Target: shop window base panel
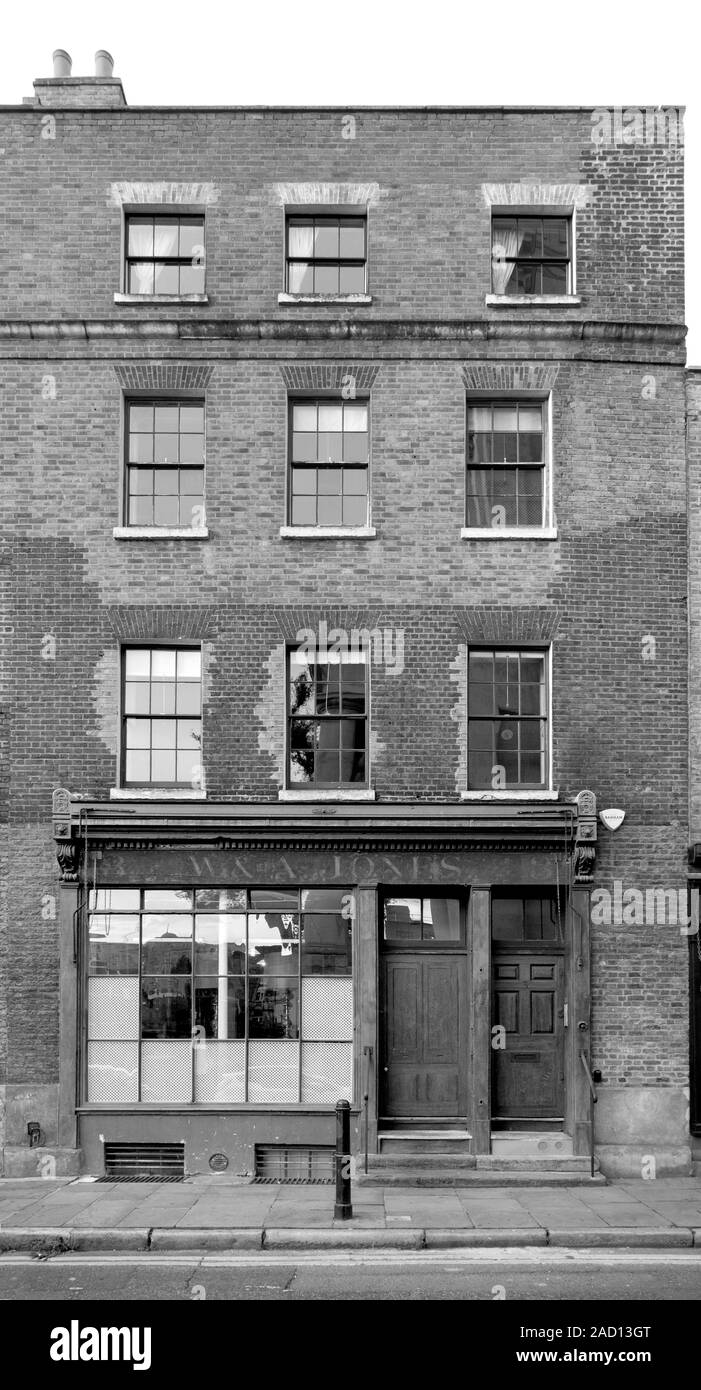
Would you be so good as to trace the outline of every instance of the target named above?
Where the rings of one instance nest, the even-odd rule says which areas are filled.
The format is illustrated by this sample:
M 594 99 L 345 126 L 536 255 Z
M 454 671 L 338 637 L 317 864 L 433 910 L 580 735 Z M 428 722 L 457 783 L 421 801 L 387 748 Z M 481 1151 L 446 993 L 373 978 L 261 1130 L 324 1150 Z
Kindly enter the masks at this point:
M 312 1184 L 330 1184 L 334 1182 L 334 1152 L 333 1146 L 255 1145 L 255 1170 L 254 1183 L 263 1184 L 284 1183 L 301 1185 Z

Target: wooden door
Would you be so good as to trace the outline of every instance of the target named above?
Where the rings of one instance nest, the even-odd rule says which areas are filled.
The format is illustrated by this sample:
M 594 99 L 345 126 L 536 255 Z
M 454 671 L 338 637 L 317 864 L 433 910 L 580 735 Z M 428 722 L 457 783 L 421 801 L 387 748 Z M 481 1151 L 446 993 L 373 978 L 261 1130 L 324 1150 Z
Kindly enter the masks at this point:
M 465 1116 L 467 1103 L 466 958 L 464 954 L 421 952 L 403 951 L 384 955 L 382 965 L 382 997 L 381 1114 L 386 1117 L 416 1117 Z
M 493 989 L 493 1025 L 504 1029 L 503 1034 L 492 1033 L 492 1117 L 501 1120 L 560 1119 L 564 1118 L 564 1039 L 563 958 L 561 954 L 494 951 L 492 971 Z

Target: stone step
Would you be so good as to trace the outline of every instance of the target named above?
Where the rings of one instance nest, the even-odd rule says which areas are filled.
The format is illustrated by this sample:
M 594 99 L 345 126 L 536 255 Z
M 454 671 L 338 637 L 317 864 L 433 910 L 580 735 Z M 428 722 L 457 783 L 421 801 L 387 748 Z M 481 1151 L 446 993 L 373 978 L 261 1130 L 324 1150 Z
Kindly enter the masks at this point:
M 544 1168 L 536 1170 L 505 1170 L 470 1168 L 466 1166 L 461 1170 L 432 1167 L 427 1169 L 404 1165 L 391 1168 L 382 1167 L 370 1170 L 367 1175 L 359 1169 L 354 1180 L 354 1187 L 375 1186 L 394 1187 L 463 1188 L 482 1187 L 556 1187 L 607 1186 L 606 1178 L 598 1172 L 592 1179 L 589 1171 L 566 1171 Z
M 378 1134 L 379 1153 L 384 1154 L 392 1154 L 397 1156 L 412 1154 L 470 1154 L 472 1142 L 471 1134 L 464 1130 L 427 1130 L 397 1131 L 383 1131 Z
M 590 1172 L 590 1156 L 581 1156 L 567 1155 L 563 1157 L 552 1155 L 507 1156 L 493 1153 L 489 1155 L 477 1155 L 476 1160 L 476 1167 L 501 1172 L 549 1169 L 560 1172 Z M 595 1170 L 599 1169 L 598 1159 L 595 1158 Z
M 422 1153 L 405 1152 L 399 1153 L 392 1152 L 388 1153 L 371 1154 L 368 1157 L 368 1168 L 392 1172 L 400 1163 L 404 1168 L 421 1169 L 463 1170 L 476 1168 L 476 1157 L 468 1153 L 442 1153 L 438 1152 Z M 364 1163 L 360 1158 L 359 1163 Z
M 534 1131 L 514 1132 L 494 1132 L 491 1137 L 491 1151 L 493 1156 L 518 1157 L 530 1157 L 538 1158 L 551 1156 L 557 1158 L 562 1158 L 573 1155 L 572 1137 L 560 1131 L 539 1133 Z

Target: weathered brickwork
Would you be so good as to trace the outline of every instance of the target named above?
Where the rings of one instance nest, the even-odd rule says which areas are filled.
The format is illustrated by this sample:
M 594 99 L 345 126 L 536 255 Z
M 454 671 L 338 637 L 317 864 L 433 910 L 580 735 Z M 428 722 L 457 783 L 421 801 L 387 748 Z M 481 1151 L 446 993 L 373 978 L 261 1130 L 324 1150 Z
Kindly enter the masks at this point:
M 171 640 L 204 644 L 204 780 L 209 801 L 277 802 L 284 765 L 284 649 L 301 627 L 366 626 L 403 632 L 403 670 L 371 665 L 371 783 L 379 802 L 458 803 L 465 788 L 465 674 L 468 643 L 553 643 L 553 787 L 568 799 L 590 786 L 602 807 L 622 806 L 627 818 L 615 835 L 600 827 L 595 887 L 684 888 L 688 837 L 687 546 L 683 349 L 682 150 L 654 145 L 593 148 L 589 111 L 358 112 L 355 140 L 343 138 L 343 112 L 57 110 L 55 139 L 42 138 L 41 108 L 0 112 L 7 181 L 0 342 L 6 564 L 12 577 L 12 613 L 7 625 L 9 866 L 7 910 L 0 948 L 0 1084 L 54 1087 L 58 1079 L 58 929 L 42 897 L 58 890 L 49 816 L 53 788 L 104 801 L 119 784 L 119 649 L 124 643 Z M 678 1089 L 688 1084 L 688 942 L 675 925 L 594 927 L 592 967 L 592 1055 L 610 1085 Z M 465 393 L 487 390 L 550 392 L 554 539 L 465 540 Z M 285 524 L 288 391 L 343 391 L 348 376 L 370 403 L 372 537 L 319 540 L 280 536 Z M 124 397 L 180 389 L 206 400 L 206 539 L 121 540 L 112 534 L 122 523 Z M 489 308 L 490 227 L 482 186 L 520 183 L 586 187 L 576 213 L 578 306 L 505 310 Z M 369 306 L 279 306 L 284 222 L 280 186 L 318 181 L 378 185 L 369 212 Z M 116 182 L 207 184 L 207 305 L 119 306 L 121 210 L 110 191 Z M 701 387 L 692 377 L 689 396 L 691 493 L 701 460 Z M 692 567 L 692 689 L 700 687 L 699 577 Z M 701 841 L 701 807 L 693 792 L 692 829 Z

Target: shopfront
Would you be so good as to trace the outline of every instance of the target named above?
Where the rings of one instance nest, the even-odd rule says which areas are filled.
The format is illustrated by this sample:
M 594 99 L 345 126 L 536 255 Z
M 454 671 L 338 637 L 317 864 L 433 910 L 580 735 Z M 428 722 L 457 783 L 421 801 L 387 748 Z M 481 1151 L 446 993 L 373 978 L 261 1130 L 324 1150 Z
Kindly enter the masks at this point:
M 589 978 L 588 885 L 593 853 L 585 841 L 591 821 L 578 807 L 443 807 L 113 806 L 58 803 L 55 827 L 62 870 L 61 1119 L 63 1141 L 80 1147 L 87 1172 L 102 1173 L 107 1144 L 183 1143 L 188 1173 L 225 1165 L 234 1173 L 253 1173 L 262 1146 L 331 1145 L 336 1101 L 350 1099 L 354 1152 L 377 1151 L 379 1133 L 393 1127 L 445 1125 L 464 1131 L 469 1152 L 488 1154 L 497 1129 L 549 1127 L 571 1135 L 576 1153 L 589 1152 L 589 1114 L 580 1051 L 589 1047 Z

